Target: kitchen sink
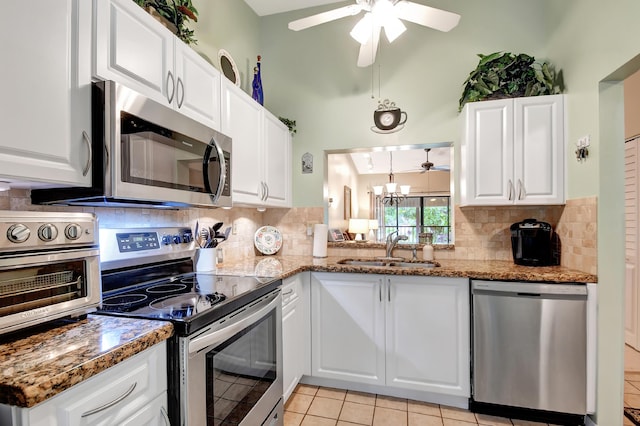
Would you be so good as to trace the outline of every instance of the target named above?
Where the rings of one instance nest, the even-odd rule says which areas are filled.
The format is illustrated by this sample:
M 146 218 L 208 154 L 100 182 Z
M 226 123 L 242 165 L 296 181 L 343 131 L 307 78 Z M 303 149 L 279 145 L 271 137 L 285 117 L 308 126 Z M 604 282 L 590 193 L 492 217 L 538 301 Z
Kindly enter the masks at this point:
M 343 259 L 338 261 L 337 263 L 342 265 L 363 266 L 393 267 L 402 268 L 427 268 L 440 267 L 439 263 L 432 261 L 414 261 L 396 258 L 388 259 Z

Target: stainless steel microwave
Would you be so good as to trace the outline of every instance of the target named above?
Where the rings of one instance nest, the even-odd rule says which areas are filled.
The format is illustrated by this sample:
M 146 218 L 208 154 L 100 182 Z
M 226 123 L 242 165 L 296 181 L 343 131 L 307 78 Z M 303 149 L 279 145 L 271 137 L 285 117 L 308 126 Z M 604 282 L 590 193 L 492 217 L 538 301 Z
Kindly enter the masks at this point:
M 71 188 L 33 189 L 31 195 L 33 204 L 59 204 L 68 205 L 160 207 L 175 208 L 193 206 L 218 207 L 232 207 L 231 159 L 232 151 L 232 139 L 174 110 L 113 81 L 101 81 L 93 84 L 92 99 L 92 186 L 88 188 L 77 187 Z

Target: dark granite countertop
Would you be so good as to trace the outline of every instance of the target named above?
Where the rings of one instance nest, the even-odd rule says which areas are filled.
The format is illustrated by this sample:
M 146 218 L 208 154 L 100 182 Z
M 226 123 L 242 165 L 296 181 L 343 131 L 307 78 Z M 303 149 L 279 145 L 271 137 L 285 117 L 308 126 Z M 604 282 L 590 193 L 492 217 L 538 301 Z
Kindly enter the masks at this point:
M 360 273 L 372 273 L 392 275 L 406 275 L 452 277 L 462 277 L 474 279 L 520 281 L 529 281 L 559 283 L 597 283 L 597 275 L 574 270 L 559 266 L 539 267 L 520 266 L 509 261 L 487 260 L 436 260 L 441 266 L 433 268 L 403 268 L 379 266 L 365 266 L 343 265 L 338 263 L 343 257 L 314 258 L 310 256 L 274 256 L 258 256 L 237 261 L 228 261 L 217 266 L 218 274 L 233 275 L 255 275 L 288 277 L 304 271 L 333 272 Z
M 152 346 L 169 338 L 173 333 L 173 326 L 170 322 L 133 319 L 95 315 L 88 315 L 86 319 L 78 321 L 57 322 L 52 325 L 42 326 L 37 329 L 0 337 L 0 403 L 23 407 L 31 407 L 79 383 Z

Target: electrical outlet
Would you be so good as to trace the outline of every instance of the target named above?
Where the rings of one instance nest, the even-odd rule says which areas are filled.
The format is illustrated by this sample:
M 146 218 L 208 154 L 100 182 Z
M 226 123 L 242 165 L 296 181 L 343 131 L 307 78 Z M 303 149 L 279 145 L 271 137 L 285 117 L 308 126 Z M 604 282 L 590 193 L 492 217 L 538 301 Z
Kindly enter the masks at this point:
M 311 223 L 307 223 L 306 226 L 306 235 L 308 236 L 312 236 L 313 234 L 313 224 Z
M 232 235 L 237 235 L 237 225 L 235 221 L 232 224 Z
M 578 148 L 585 148 L 589 146 L 590 146 L 590 135 L 586 135 L 579 138 L 577 144 L 576 144 Z

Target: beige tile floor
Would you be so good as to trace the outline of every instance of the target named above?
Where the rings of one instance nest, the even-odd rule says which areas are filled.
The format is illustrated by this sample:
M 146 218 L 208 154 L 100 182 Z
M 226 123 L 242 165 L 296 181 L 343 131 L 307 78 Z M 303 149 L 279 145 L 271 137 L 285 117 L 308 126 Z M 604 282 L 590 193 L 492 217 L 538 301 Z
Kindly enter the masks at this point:
M 624 395 L 624 405 L 629 407 L 640 408 L 640 353 L 629 346 L 625 346 L 625 372 Z M 628 418 L 624 417 L 623 425 L 628 426 L 635 425 Z
M 298 385 L 285 406 L 284 422 L 285 426 L 354 426 L 358 425 L 381 426 L 462 426 L 475 425 L 498 426 L 506 425 L 527 426 L 537 426 L 546 424 L 471 413 L 470 411 L 416 401 L 365 393 L 305 385 Z

